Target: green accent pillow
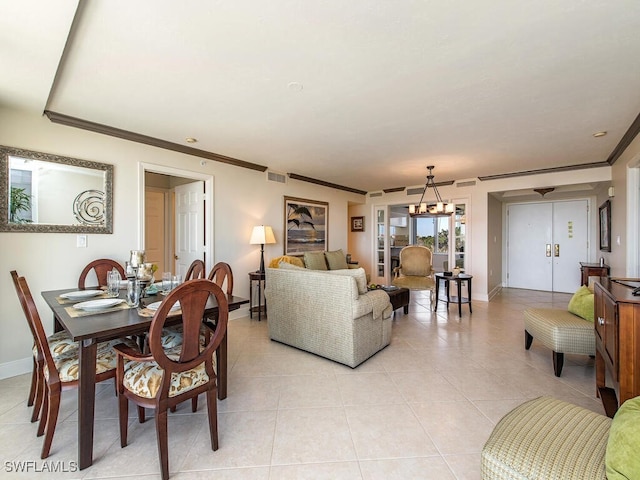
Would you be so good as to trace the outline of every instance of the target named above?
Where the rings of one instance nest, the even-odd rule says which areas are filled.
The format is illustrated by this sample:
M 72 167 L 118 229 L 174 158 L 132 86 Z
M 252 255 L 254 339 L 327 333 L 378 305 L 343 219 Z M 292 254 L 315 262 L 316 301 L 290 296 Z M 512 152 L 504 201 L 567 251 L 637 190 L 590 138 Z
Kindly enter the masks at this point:
M 327 264 L 326 264 L 324 252 L 305 252 L 304 255 L 304 263 L 306 268 L 314 270 L 327 270 Z
M 568 306 L 568 311 L 586 320 L 593 322 L 594 320 L 594 294 L 585 286 L 581 286 L 571 299 Z
M 329 270 L 334 270 L 349 269 L 348 265 L 346 261 L 346 256 L 340 248 L 339 250 L 329 252 L 329 251 L 324 253 Z
M 640 479 L 640 396 L 625 401 L 612 420 L 606 451 L 605 461 L 607 480 L 627 480 Z

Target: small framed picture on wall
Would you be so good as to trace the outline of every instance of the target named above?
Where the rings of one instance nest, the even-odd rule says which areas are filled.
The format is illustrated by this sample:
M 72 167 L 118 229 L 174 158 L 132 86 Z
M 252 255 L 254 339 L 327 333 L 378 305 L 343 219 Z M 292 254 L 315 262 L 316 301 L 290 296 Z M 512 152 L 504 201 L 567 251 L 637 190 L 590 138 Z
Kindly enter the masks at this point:
M 354 232 L 364 232 L 364 217 L 362 216 L 354 216 L 356 217 L 351 217 L 351 231 Z

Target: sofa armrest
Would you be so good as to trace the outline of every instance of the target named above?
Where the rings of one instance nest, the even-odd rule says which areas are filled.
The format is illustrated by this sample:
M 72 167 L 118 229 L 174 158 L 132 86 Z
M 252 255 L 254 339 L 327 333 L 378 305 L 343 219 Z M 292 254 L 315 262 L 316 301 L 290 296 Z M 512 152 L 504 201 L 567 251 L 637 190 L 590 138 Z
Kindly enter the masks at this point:
M 353 319 L 358 318 L 368 314 L 368 313 L 372 313 L 374 318 L 378 318 L 386 313 L 388 314 L 383 318 L 388 318 L 390 315 L 392 310 L 390 309 L 391 305 L 388 294 L 382 290 L 372 290 L 358 296 L 358 299 L 353 302 Z

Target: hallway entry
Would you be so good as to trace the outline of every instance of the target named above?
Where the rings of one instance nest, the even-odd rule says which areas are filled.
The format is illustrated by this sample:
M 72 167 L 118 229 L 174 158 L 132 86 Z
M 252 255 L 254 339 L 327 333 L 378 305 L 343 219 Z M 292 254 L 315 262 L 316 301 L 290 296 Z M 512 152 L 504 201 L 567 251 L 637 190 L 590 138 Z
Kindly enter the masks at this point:
M 588 200 L 575 200 L 507 205 L 507 287 L 571 293 L 576 291 L 580 285 L 580 269 L 579 262 L 588 260 Z

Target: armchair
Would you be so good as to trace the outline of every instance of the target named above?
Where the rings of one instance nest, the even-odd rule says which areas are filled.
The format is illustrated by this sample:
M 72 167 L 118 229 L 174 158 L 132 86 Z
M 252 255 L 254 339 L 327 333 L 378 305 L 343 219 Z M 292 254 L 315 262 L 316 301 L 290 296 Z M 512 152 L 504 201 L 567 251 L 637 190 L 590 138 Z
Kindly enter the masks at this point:
M 435 271 L 432 266 L 432 253 L 430 249 L 423 246 L 412 245 L 404 247 L 400 252 L 399 257 L 400 265 L 393 270 L 394 277 L 392 283 L 394 286 L 406 288 L 413 290 L 429 290 L 431 303 L 435 301 L 435 279 L 434 275 Z

